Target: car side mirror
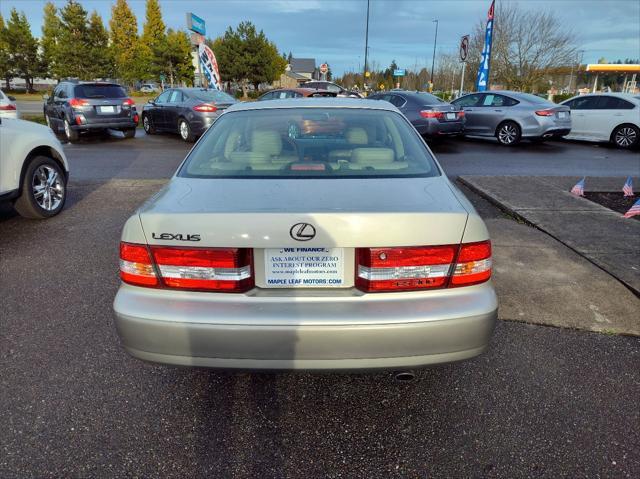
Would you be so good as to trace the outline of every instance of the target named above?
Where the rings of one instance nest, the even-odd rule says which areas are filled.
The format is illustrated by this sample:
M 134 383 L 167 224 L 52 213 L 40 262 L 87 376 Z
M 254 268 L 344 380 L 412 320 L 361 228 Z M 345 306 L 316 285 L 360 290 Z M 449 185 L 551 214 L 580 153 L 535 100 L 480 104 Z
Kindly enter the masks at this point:
M 7 98 L 11 101 L 16 101 L 16 98 L 14 96 L 8 95 Z

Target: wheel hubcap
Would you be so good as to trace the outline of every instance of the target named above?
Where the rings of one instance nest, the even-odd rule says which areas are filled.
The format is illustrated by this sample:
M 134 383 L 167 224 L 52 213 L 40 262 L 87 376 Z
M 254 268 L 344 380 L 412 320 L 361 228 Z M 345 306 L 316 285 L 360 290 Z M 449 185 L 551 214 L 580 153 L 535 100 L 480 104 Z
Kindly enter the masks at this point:
M 182 138 L 186 140 L 189 134 L 189 131 L 187 123 L 183 121 L 183 122 L 180 123 L 180 131 Z
M 70 138 L 71 134 L 71 129 L 69 124 L 66 120 L 64 124 L 65 133 L 68 138 Z
M 149 121 L 147 117 L 145 116 L 143 119 L 143 126 L 145 131 L 148 132 L 149 130 Z
M 53 167 L 45 165 L 40 165 L 33 174 L 32 183 L 33 195 L 36 202 L 41 208 L 47 211 L 53 211 L 60 205 L 63 200 L 65 191 L 63 182 L 58 173 Z
M 616 134 L 615 139 L 616 142 L 619 146 L 628 147 L 634 144 L 637 138 L 637 132 L 632 128 L 628 127 L 624 127 L 619 130 Z
M 501 142 L 506 144 L 510 144 L 514 142 L 517 136 L 517 131 L 515 127 L 511 125 L 504 125 L 500 130 L 498 135 Z

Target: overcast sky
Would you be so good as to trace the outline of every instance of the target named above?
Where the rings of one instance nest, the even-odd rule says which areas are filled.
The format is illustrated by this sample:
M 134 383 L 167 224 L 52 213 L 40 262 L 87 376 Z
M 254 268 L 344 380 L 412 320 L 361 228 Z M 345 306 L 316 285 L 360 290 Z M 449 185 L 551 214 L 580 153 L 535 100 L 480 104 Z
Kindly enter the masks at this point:
M 315 57 L 318 63 L 329 62 L 334 72 L 339 75 L 346 70 L 359 70 L 364 63 L 366 0 L 160 0 L 165 23 L 172 28 L 185 28 L 185 12 L 191 11 L 205 19 L 208 37 L 217 37 L 230 25 L 235 26 L 241 21 L 250 20 L 285 52 L 291 51 L 295 57 Z M 470 33 L 477 22 L 485 18 L 491 0 L 371 0 L 369 35 L 370 59 L 385 68 L 394 58 L 400 67 L 411 68 L 431 65 L 435 28 L 434 18 L 439 20 L 437 48 L 438 52 L 456 52 L 461 34 Z M 576 33 L 579 48 L 584 49 L 584 63 L 592 63 L 603 57 L 609 60 L 640 57 L 640 0 L 496 0 L 500 2 L 520 3 L 523 8 L 552 12 L 562 19 L 562 25 Z M 35 35 L 40 36 L 44 0 L 0 0 L 0 11 L 6 19 L 12 6 L 26 13 Z M 80 0 L 88 11 L 96 9 L 107 23 L 114 0 Z M 145 0 L 128 0 L 137 17 L 140 30 L 144 20 Z M 54 0 L 55 5 L 62 6 L 67 0 Z

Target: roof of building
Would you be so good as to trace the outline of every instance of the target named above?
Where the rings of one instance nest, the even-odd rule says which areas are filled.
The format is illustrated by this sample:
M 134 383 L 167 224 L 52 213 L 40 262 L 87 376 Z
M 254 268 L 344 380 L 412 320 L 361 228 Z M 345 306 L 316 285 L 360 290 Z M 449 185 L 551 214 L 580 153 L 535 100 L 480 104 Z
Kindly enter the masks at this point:
M 292 58 L 290 63 L 292 72 L 305 72 L 309 73 L 314 72 L 316 67 L 316 63 L 315 58 Z

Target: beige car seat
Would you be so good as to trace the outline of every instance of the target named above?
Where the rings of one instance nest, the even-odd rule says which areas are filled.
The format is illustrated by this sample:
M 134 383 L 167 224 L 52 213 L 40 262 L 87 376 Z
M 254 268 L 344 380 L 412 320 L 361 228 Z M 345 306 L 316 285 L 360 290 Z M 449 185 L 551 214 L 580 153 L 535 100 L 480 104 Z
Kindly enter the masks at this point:
M 369 137 L 365 129 L 360 127 L 349 127 L 345 133 L 345 139 L 349 145 L 360 146 L 369 144 Z M 349 161 L 351 158 L 353 148 L 347 149 L 333 150 L 329 152 L 329 162 L 336 162 L 339 160 L 345 160 Z

